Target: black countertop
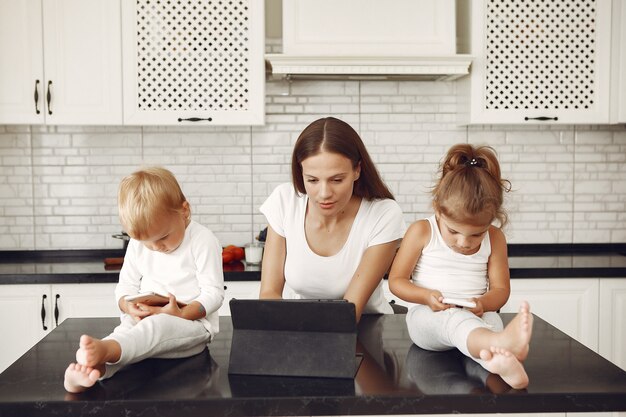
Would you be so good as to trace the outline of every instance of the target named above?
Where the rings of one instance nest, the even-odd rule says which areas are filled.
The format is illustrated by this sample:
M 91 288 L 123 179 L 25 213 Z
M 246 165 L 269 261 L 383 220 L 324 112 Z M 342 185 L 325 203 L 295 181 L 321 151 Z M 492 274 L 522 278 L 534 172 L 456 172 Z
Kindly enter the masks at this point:
M 509 259 L 511 278 L 626 278 L 626 244 L 510 244 L 509 249 Z M 45 284 L 68 283 L 118 283 L 120 266 L 105 266 L 104 259 L 124 256 L 122 250 L 54 250 L 32 251 L 0 251 L 0 284 Z M 224 265 L 224 281 L 260 281 L 260 266 L 238 262 Z
M 341 379 L 228 376 L 228 367 L 232 330 L 230 317 L 220 317 L 221 330 L 208 351 L 187 359 L 150 359 L 133 365 L 82 394 L 67 394 L 63 388 L 63 371 L 73 359 L 79 336 L 86 332 L 99 337 L 109 334 L 119 319 L 69 319 L 64 322 L 0 375 L 0 415 L 50 416 L 55 415 L 124 416 L 156 415 L 160 416 L 333 415 L 380 415 L 395 414 L 577 412 L 626 411 L 626 372 L 536 316 L 530 354 L 525 364 L 531 383 L 526 390 L 512 390 L 498 377 L 487 373 L 478 365 L 455 350 L 435 353 L 422 350 L 413 345 L 407 335 L 404 315 L 364 316 L 359 326 L 359 340 L 364 358 L 355 379 Z M 502 314 L 505 324 L 512 318 L 512 314 Z

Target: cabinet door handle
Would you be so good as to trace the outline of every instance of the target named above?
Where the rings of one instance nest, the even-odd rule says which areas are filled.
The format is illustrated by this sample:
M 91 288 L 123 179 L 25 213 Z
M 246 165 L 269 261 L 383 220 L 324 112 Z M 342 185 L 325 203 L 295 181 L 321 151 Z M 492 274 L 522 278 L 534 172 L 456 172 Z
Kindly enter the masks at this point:
M 48 115 L 52 115 L 51 104 L 51 89 L 52 81 L 49 81 L 48 83 L 47 94 L 46 96 L 47 98 Z
M 552 120 L 554 121 L 558 121 L 558 117 L 552 117 L 543 116 L 539 117 L 525 117 L 524 120 L 526 121 L 533 120 L 544 121 L 548 121 Z
M 41 311 L 42 325 L 44 331 L 45 331 L 49 328 L 45 325 L 46 312 L 45 307 L 45 301 L 47 297 L 48 296 L 44 294 L 42 297 Z
M 34 97 L 36 114 L 40 114 L 40 111 L 38 107 L 39 95 L 39 86 L 40 80 L 37 79 L 35 83 Z
M 54 316 L 55 320 L 55 326 L 58 327 L 59 309 L 58 304 L 58 300 L 60 297 L 60 295 L 56 293 L 55 300 Z
M 192 122 L 205 121 L 212 121 L 212 118 L 204 118 L 193 117 L 189 118 L 178 118 L 177 121 L 179 122 L 188 121 Z

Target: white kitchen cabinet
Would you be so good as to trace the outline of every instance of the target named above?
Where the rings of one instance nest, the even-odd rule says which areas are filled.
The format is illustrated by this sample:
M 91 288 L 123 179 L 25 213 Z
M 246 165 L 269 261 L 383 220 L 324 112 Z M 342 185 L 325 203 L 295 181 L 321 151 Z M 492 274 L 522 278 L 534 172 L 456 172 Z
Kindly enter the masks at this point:
M 530 124 L 543 123 L 576 124 L 608 123 L 610 98 L 611 0 L 595 0 L 544 2 L 514 2 L 506 0 L 474 0 L 472 4 L 472 63 L 471 76 L 458 87 L 464 102 L 469 102 L 461 121 L 476 124 Z
M 626 327 L 624 324 L 624 317 L 626 317 L 626 279 L 622 278 L 613 279 L 605 278 L 600 281 L 600 304 L 599 323 L 599 353 L 606 358 L 622 368 L 626 370 Z
M 9 285 L 0 285 L 0 314 L 4 318 L 0 323 L 0 332 L 4 337 L 4 341 L 0 347 L 0 373 L 46 335 L 55 327 L 69 317 L 114 317 L 120 314 L 114 295 L 115 283 L 101 284 Z
M 3 319 L 0 322 L 0 328 L 3 335 L 3 342 L 0 346 L 0 372 L 5 369 L 43 337 L 47 334 L 51 327 L 49 318 L 50 314 L 50 285 L 1 285 L 0 290 L 0 314 Z M 48 313 L 46 319 L 42 320 L 42 309 Z
M 120 0 L 0 0 L 0 113 L 0 124 L 122 124 L 121 32 Z
M 504 313 L 516 313 L 522 300 L 528 301 L 532 312 L 565 333 L 598 353 L 599 287 L 599 279 L 594 278 L 548 279 L 542 278 L 538 279 L 511 279 L 511 294 L 509 300 L 500 311 Z
M 122 32 L 124 99 L 124 125 L 255 125 L 264 123 L 265 87 L 264 36 L 264 2 L 256 0 L 243 0 L 203 2 L 180 0 L 157 2 L 146 0 L 122 1 Z
M 229 302 L 232 298 L 238 299 L 258 299 L 260 290 L 260 281 L 227 281 L 225 284 L 225 297 L 222 306 L 218 311 L 220 316 L 231 316 Z

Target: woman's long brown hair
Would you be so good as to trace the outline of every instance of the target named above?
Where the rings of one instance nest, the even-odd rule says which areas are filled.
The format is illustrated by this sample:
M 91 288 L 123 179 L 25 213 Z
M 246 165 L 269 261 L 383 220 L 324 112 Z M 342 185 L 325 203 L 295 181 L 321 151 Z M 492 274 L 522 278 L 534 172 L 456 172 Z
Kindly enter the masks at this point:
M 394 199 L 393 195 L 383 181 L 368 153 L 363 142 L 358 134 L 350 125 L 343 121 L 332 117 L 325 117 L 317 120 L 308 125 L 300 134 L 295 144 L 292 156 L 292 181 L 296 190 L 302 194 L 306 194 L 302 170 L 302 161 L 323 151 L 339 154 L 344 156 L 350 160 L 354 169 L 360 164 L 361 169 L 359 179 L 355 181 L 353 194 L 368 200 L 389 198 Z

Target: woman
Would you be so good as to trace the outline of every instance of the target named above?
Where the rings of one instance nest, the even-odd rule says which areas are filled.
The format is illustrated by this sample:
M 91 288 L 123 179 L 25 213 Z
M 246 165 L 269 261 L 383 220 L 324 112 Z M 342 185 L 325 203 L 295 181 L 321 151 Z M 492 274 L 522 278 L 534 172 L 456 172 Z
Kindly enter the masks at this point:
M 281 299 L 286 285 L 291 297 L 313 299 L 345 299 L 355 304 L 357 321 L 363 313 L 393 313 L 383 295 L 382 278 L 390 266 L 405 230 L 405 226 L 401 209 L 380 177 L 360 137 L 347 123 L 331 117 L 315 120 L 300 135 L 295 145 L 292 157 L 292 184 L 283 184 L 277 187 L 260 208 L 269 224 L 262 267 L 260 299 Z

